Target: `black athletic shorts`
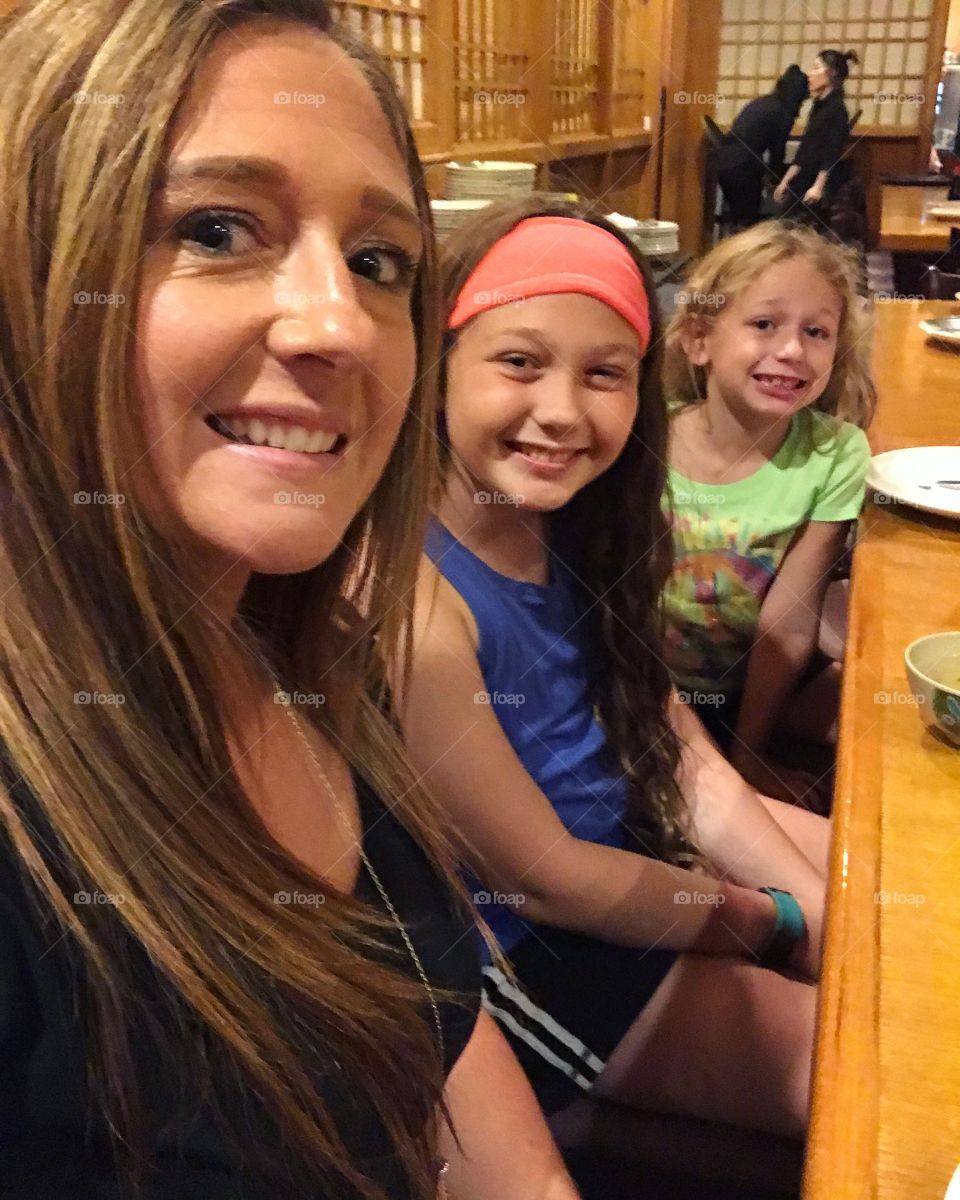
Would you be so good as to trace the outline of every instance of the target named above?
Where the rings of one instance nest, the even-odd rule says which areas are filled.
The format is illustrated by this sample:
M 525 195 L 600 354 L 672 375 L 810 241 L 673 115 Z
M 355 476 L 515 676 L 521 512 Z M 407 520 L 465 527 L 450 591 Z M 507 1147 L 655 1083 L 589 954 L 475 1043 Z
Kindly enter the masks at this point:
M 609 1057 L 652 996 L 677 958 L 677 951 L 654 948 L 631 949 L 572 932 L 537 925 L 507 954 L 518 978 L 515 984 L 494 964 L 483 971 L 483 1004 L 501 1026 L 547 1113 L 557 1111 L 590 1090 Z

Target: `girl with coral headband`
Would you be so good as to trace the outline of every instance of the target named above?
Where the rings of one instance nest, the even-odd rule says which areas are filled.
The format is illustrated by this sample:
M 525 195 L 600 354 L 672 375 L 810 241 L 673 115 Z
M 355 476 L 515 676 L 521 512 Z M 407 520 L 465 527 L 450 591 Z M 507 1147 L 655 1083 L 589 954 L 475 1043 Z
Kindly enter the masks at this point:
M 535 197 L 490 208 L 448 242 L 444 278 L 447 325 L 439 431 L 445 467 L 419 586 L 412 673 L 401 711 L 410 752 L 451 819 L 475 875 L 473 893 L 514 967 L 515 979 L 491 963 L 485 970 L 485 1003 L 507 1033 L 547 1107 L 556 1110 L 585 1093 L 630 1107 L 679 1112 L 799 1136 L 804 1132 L 823 901 L 825 843 L 811 836 L 807 855 L 711 745 L 672 691 L 660 648 L 659 596 L 670 567 L 670 541 L 659 503 L 665 476 L 667 417 L 660 385 L 661 325 L 653 286 L 641 256 L 615 227 L 583 208 Z

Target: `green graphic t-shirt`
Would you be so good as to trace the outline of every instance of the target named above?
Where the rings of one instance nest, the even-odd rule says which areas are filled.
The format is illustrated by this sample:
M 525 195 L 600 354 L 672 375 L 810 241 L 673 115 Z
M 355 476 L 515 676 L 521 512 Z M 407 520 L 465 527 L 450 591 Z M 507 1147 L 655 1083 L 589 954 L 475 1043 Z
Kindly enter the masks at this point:
M 670 469 L 662 506 L 672 524 L 675 563 L 664 593 L 667 660 L 679 688 L 733 697 L 741 690 L 763 600 L 798 529 L 810 521 L 843 521 L 857 518 L 862 505 L 870 453 L 865 434 L 858 427 L 807 408 L 794 415 L 788 434 L 776 456 L 747 478 L 731 484 L 706 484 L 692 481 Z

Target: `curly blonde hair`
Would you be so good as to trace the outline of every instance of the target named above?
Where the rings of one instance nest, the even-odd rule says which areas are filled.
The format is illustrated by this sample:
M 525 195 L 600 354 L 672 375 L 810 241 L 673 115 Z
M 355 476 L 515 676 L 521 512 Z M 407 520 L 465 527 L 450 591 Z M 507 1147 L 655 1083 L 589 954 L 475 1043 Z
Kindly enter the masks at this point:
M 683 345 L 684 334 L 697 322 L 712 324 L 745 288 L 776 264 L 798 257 L 807 259 L 841 298 L 841 313 L 834 364 L 828 385 L 813 407 L 866 429 L 874 414 L 877 395 L 871 372 L 872 337 L 874 325 L 872 306 L 862 290 L 862 272 L 856 253 L 808 228 L 768 220 L 722 241 L 693 266 L 677 299 L 675 311 L 665 332 L 664 382 L 671 403 L 690 404 L 702 400 L 706 393 L 706 370 L 691 365 Z

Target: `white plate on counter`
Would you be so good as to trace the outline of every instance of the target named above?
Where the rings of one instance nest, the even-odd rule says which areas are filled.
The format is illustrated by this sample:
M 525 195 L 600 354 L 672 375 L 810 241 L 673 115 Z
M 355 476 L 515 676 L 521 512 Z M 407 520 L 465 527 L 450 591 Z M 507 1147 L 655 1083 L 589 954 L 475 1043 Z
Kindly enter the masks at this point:
M 921 330 L 929 336 L 944 342 L 960 346 L 960 316 L 946 316 L 948 317 L 925 319 L 919 323 Z
M 866 483 L 873 491 L 896 501 L 927 512 L 960 519 L 960 446 L 922 446 L 892 451 L 872 457 Z

